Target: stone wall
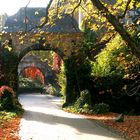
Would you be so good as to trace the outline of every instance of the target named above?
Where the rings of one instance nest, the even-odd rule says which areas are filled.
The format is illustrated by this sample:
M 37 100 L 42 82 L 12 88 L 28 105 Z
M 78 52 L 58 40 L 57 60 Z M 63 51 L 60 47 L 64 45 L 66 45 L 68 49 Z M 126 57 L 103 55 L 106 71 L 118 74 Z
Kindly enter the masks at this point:
M 72 52 L 73 51 L 79 47 L 80 47 L 83 36 L 83 34 L 81 33 L 44 33 L 40 34 L 22 33 L 6 33 L 2 35 L 2 42 L 6 41 L 4 40 L 12 39 L 13 48 L 15 52 L 19 53 L 26 48 L 31 46 L 37 43 L 37 41 L 38 43 L 40 38 L 43 38 L 44 42 L 44 46 L 49 43 L 52 48 L 59 48 L 66 56 L 70 56 Z

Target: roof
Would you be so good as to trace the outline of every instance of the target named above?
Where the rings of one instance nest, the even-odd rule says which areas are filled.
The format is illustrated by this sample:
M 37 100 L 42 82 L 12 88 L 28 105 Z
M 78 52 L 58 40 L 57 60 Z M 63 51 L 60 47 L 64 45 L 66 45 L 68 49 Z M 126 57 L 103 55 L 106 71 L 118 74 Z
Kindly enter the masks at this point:
M 28 31 L 37 25 L 41 24 L 40 23 L 40 19 L 43 17 L 45 17 L 45 8 L 27 8 L 25 12 L 25 8 L 21 8 L 15 15 L 11 16 L 8 17 L 5 23 L 5 25 L 3 29 L 6 32 L 13 32 L 26 31 L 24 30 Z M 56 17 L 53 25 L 52 26 L 50 25 L 43 27 L 43 29 L 41 30 L 48 32 L 80 32 L 77 21 L 69 15 L 64 14 L 61 19 L 59 19 Z M 29 23 L 25 24 L 25 16 L 28 22 Z

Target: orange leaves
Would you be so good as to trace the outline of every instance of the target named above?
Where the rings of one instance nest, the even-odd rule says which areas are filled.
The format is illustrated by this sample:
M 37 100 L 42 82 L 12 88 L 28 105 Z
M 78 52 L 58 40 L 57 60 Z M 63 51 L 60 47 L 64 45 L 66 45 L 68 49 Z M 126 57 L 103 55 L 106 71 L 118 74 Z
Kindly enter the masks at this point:
M 54 53 L 53 64 L 52 69 L 53 67 L 53 71 L 54 70 L 58 73 L 62 62 L 60 56 L 56 53 Z
M 3 131 L 0 127 L 0 137 L 4 136 L 3 135 Z
M 0 140 L 19 140 L 19 138 L 17 134 L 18 128 L 19 130 L 20 117 L 16 117 L 18 118 L 15 118 L 9 121 L 5 121 L 1 122 L 0 127 Z
M 140 116 L 125 116 L 124 122 L 120 123 L 115 122 L 113 121 L 114 117 L 113 113 L 111 116 L 109 112 L 108 117 L 106 116 L 108 115 L 104 115 L 107 117 L 103 118 L 103 116 L 101 121 L 106 125 L 114 129 L 120 133 L 124 136 L 125 136 L 133 140 L 140 140 L 140 135 L 138 134 L 138 130 L 140 130 Z M 105 118 L 109 118 L 110 119 L 105 119 Z
M 45 80 L 44 82 L 44 77 L 42 73 L 39 69 L 34 66 L 30 67 L 25 69 L 25 74 L 26 78 L 31 78 L 32 80 L 36 80 L 34 79 L 39 78 L 38 80 L 43 84 L 44 84 Z
M 119 115 L 116 113 L 110 113 L 112 112 L 105 114 L 89 115 L 87 114 L 81 115 L 88 119 L 101 121 L 104 124 L 112 129 L 116 130 L 118 132 L 123 136 L 129 139 L 134 140 L 140 140 L 140 116 L 129 116 L 125 115 L 124 118 L 124 122 L 114 122 L 114 118 L 115 118 Z
M 123 135 L 130 138 L 130 139 L 135 140 L 139 140 L 140 138 L 140 134 L 139 136 L 138 131 L 140 128 L 140 119 L 138 115 L 137 118 L 133 118 L 133 116 L 131 116 L 130 119 L 127 119 L 125 116 L 125 121 L 122 123 L 116 123 L 112 121 L 104 121 L 105 124 L 111 127 L 119 132 Z

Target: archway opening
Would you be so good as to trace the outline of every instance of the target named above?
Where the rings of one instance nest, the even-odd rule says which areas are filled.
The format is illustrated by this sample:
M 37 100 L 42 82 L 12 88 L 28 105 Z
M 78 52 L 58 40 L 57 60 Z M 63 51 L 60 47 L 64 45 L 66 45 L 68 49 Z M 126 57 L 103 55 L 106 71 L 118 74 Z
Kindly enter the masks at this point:
M 65 85 L 65 78 L 63 61 L 59 55 L 59 54 L 55 52 L 50 50 L 48 51 L 41 51 L 35 50 L 37 51 L 30 50 L 29 52 L 25 54 L 23 58 L 21 60 L 18 66 L 19 82 L 19 92 L 37 92 L 49 94 L 62 96 L 64 95 Z M 62 85 L 62 79 L 63 81 L 63 88 Z M 37 88 L 33 88 L 36 86 L 37 84 Z M 30 89 L 29 91 L 29 87 L 30 86 L 31 86 Z M 28 86 L 27 84 L 29 84 L 29 86 Z M 60 81 L 61 79 L 61 83 Z

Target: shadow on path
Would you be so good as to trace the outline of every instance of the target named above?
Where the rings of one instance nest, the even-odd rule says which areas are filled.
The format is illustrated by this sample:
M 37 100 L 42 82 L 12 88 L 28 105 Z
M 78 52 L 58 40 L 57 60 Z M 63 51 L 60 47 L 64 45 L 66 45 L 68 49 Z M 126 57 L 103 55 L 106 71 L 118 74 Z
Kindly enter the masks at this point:
M 30 133 L 31 136 L 35 137 L 36 134 L 39 138 L 44 136 L 48 134 L 44 133 L 47 131 L 50 137 L 54 137 L 55 138 L 51 140 L 55 140 L 56 136 L 63 137 L 64 140 L 124 140 L 123 138 L 109 130 L 102 127 L 97 123 L 93 120 L 86 119 L 81 116 L 65 112 L 60 108 L 61 104 L 61 99 L 56 97 L 44 95 L 38 95 L 20 95 L 20 100 L 23 105 L 23 107 L 25 110 L 21 123 L 21 136 L 26 135 Z M 49 140 L 52 138 L 44 139 L 43 138 L 39 140 Z M 32 140 L 36 140 L 35 138 Z

